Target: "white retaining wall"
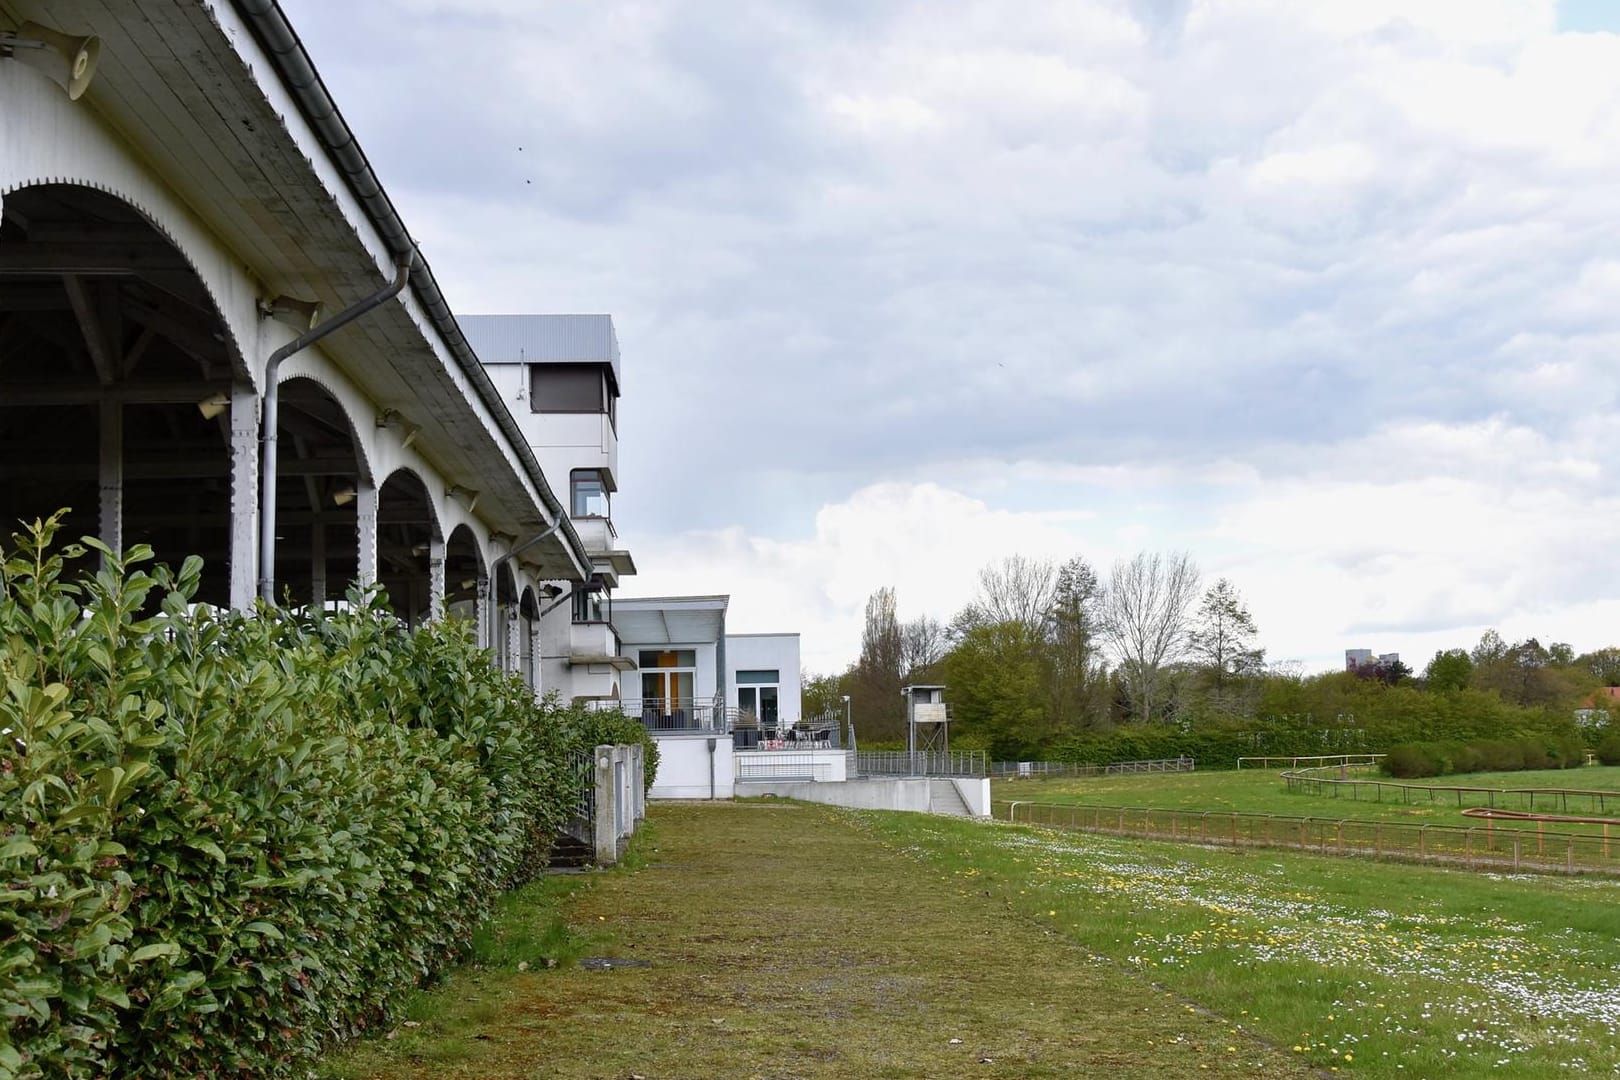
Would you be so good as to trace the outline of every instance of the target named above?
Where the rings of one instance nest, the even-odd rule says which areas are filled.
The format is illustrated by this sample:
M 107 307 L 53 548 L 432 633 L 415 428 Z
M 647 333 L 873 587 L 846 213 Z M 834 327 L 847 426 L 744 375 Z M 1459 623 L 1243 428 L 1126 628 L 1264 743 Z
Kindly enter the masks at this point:
M 661 757 L 649 796 L 655 799 L 731 799 L 734 794 L 734 775 L 732 740 L 729 735 L 715 736 L 696 733 L 657 735 L 656 740 Z M 713 764 L 713 785 L 711 789 L 711 756 Z
M 739 793 L 746 795 L 770 794 L 813 802 L 862 809 L 929 812 L 929 786 L 933 778 L 869 778 L 832 783 L 767 781 L 746 783 Z M 958 792 L 975 817 L 990 817 L 990 782 L 988 778 L 974 779 L 951 778 Z

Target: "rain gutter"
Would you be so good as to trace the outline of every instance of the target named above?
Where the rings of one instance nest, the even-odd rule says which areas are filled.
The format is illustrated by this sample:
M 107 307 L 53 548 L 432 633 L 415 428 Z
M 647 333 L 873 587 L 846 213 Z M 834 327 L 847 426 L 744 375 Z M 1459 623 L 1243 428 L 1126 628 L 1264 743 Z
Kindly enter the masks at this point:
M 230 0 L 233 7 L 246 22 L 303 115 L 397 263 L 414 254 L 415 260 L 409 286 L 481 402 L 488 408 L 555 521 L 588 578 L 593 561 L 551 487 L 515 419 L 459 327 L 433 275 L 356 140 L 324 86 L 310 58 L 276 0 Z

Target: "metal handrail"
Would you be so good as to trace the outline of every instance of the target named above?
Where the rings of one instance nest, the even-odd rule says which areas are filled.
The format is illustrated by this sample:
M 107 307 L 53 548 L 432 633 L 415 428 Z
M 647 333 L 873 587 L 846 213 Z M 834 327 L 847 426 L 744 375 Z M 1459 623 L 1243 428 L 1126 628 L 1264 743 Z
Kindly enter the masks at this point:
M 1238 811 L 1210 811 L 997 800 L 992 805 L 992 814 L 1013 823 L 1208 845 L 1291 849 L 1317 854 L 1440 864 L 1478 871 L 1620 874 L 1620 839 L 1605 825 L 1598 831 L 1512 827 L 1488 822 L 1484 827 L 1355 819 L 1300 817 Z

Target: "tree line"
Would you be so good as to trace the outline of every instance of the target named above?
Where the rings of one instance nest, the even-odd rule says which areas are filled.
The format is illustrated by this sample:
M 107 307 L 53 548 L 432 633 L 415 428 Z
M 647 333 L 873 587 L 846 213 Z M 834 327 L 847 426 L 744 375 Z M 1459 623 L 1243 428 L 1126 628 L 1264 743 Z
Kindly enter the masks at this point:
M 953 746 L 985 750 L 998 760 L 1096 760 L 1095 755 L 1167 756 L 1201 747 L 1221 758 L 1247 753 L 1298 754 L 1380 749 L 1378 739 L 1498 737 L 1545 731 L 1561 736 L 1572 731 L 1577 708 L 1598 686 L 1620 686 L 1620 647 L 1576 655 L 1570 645 L 1529 639 L 1508 644 L 1492 629 L 1474 647 L 1439 650 L 1420 674 L 1398 660 L 1305 677 L 1292 665 L 1267 665 L 1253 616 L 1237 587 L 1224 576 L 1208 584 L 1187 552 L 1141 552 L 1101 573 L 1081 556 L 1059 561 L 1012 555 L 981 568 L 973 598 L 945 623 L 928 615 L 902 620 L 894 588 L 880 587 L 867 600 L 860 655 L 843 673 L 805 676 L 806 713 L 840 714 L 847 694 L 862 745 L 902 743 L 905 737 L 904 685 L 945 684 L 951 705 Z M 1607 723 L 1602 711 L 1584 714 L 1591 725 Z

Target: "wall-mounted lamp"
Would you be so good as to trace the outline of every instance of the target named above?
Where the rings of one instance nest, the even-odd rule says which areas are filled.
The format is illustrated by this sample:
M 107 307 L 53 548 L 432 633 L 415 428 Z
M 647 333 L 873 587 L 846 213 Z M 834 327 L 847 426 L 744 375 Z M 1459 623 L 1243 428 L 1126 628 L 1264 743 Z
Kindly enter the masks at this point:
M 100 48 L 100 39 L 94 35 L 74 36 L 31 22 L 24 22 L 14 31 L 0 30 L 0 57 L 13 58 L 44 73 L 66 91 L 70 100 L 78 100 L 86 90 L 96 71 Z
M 459 497 L 465 499 L 467 503 L 467 509 L 469 513 L 475 511 L 480 495 L 479 490 L 469 489 L 456 484 L 452 484 L 446 488 L 445 493 L 447 497 Z
M 539 593 L 548 600 L 554 599 L 560 596 L 565 591 L 562 587 L 551 583 L 540 586 Z
M 258 303 L 260 318 L 277 318 L 301 331 L 311 329 L 316 325 L 323 307 L 320 302 L 299 299 L 283 295 L 279 295 L 271 299 L 260 299 Z
M 348 505 L 354 502 L 357 496 L 357 490 L 352 486 L 348 486 L 333 492 L 331 497 L 332 503 L 336 506 L 340 507 Z
M 227 410 L 231 404 L 231 400 L 228 394 L 221 392 L 212 395 L 198 402 L 197 407 L 203 418 L 209 420 L 215 419 Z
M 394 428 L 404 435 L 399 449 L 403 450 L 410 448 L 420 432 L 420 426 L 409 422 L 396 410 L 390 408 L 385 410 L 376 417 L 376 427 L 381 428 Z
M 464 579 L 459 582 L 459 588 L 465 590 L 474 588 L 478 583 L 479 579 L 475 578 L 471 579 Z

